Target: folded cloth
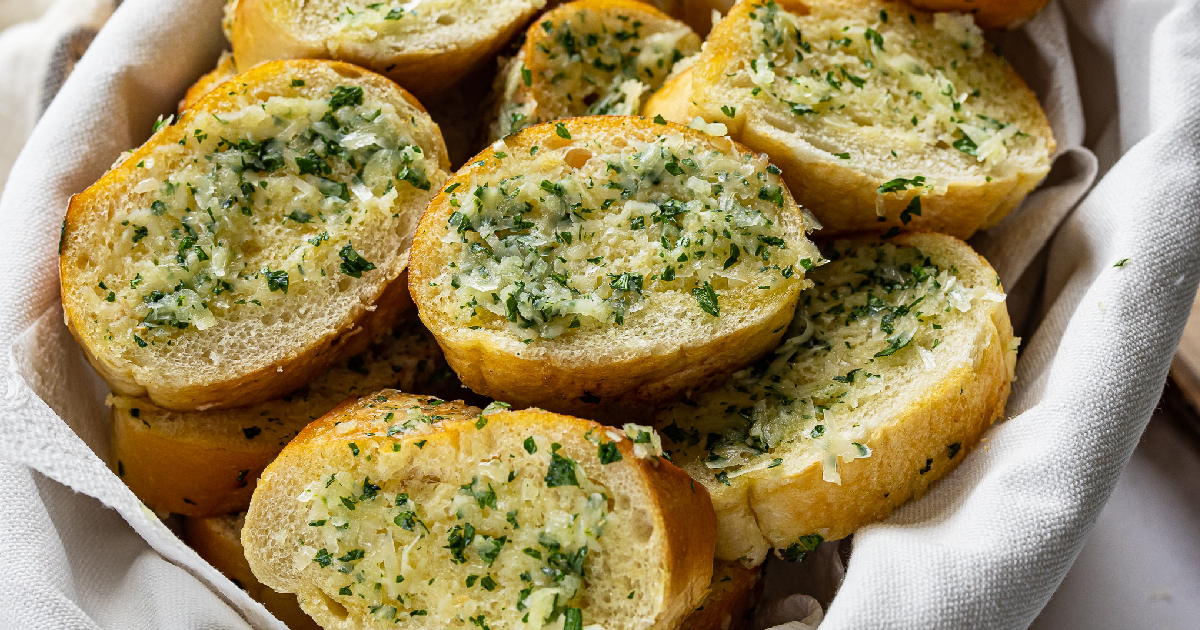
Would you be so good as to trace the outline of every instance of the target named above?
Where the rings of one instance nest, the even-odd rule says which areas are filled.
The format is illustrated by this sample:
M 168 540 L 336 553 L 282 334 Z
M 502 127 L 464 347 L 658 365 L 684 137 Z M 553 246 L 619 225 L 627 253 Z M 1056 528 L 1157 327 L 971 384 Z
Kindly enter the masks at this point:
M 817 600 L 775 587 L 761 621 L 827 628 L 1024 628 L 1043 606 L 1073 561 L 1144 427 L 1160 390 L 1200 275 L 1200 217 L 1193 183 L 1200 178 L 1200 98 L 1200 11 L 1195 2 L 1055 1 L 1028 26 L 995 38 L 1042 99 L 1061 147 L 1048 182 L 1005 221 L 972 243 L 994 263 L 1009 292 L 1009 307 L 1024 343 L 1007 419 L 988 432 L 985 443 L 924 497 L 856 535 L 843 583 L 823 617 Z M 212 66 L 222 45 L 220 0 L 126 0 L 107 22 L 41 118 L 14 166 L 0 203 L 0 270 L 0 346 L 11 351 L 0 369 L 0 551 L 6 569 L 0 572 L 0 626 L 51 628 L 283 628 L 280 623 L 181 543 L 107 467 L 108 416 L 100 383 L 65 328 L 58 297 L 56 244 L 67 200 L 96 180 L 121 152 L 145 140 L 156 116 L 171 113 L 187 85 Z

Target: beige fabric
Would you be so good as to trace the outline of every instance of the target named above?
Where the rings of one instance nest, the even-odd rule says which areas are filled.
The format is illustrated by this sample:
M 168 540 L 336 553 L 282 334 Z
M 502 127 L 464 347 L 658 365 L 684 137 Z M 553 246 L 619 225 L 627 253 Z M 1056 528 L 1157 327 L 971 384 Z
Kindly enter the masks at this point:
M 844 581 L 822 621 L 822 628 L 1022 628 L 1039 612 L 1073 561 L 1150 416 L 1197 283 L 1200 264 L 1200 202 L 1193 183 L 1200 177 L 1200 12 L 1196 1 L 1058 0 L 1022 30 L 998 36 L 1006 54 L 1041 95 L 1062 149 L 1047 184 L 1002 224 L 974 239 L 998 270 L 1010 292 L 1009 305 L 1024 343 L 1008 419 L 988 432 L 986 443 L 925 497 L 857 534 Z M 56 243 L 67 198 L 95 180 L 121 151 L 146 139 L 155 116 L 172 112 L 184 89 L 214 63 L 221 46 L 219 0 L 126 0 L 95 40 L 36 127 L 0 198 L 0 347 L 11 349 L 0 369 L 0 547 L 6 570 L 0 573 L 0 628 L 282 628 L 266 612 L 184 546 L 105 466 L 107 416 L 102 403 L 104 391 L 64 329 L 58 299 Z M 87 12 L 75 9 L 61 23 L 48 20 L 40 36 L 52 41 L 64 23 L 76 23 Z M 1071 213 L 1098 173 L 1108 173 Z M 44 54 L 27 71 L 46 74 Z M 17 102 L 28 117 L 34 97 Z

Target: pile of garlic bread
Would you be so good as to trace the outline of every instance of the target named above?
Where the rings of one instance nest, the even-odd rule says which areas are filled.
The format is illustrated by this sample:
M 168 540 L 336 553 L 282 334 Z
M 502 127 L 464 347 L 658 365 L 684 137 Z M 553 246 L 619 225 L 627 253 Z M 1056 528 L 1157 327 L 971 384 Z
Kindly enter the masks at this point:
M 60 246 L 61 294 L 67 326 L 111 392 L 111 467 L 149 508 L 176 525 L 187 544 L 294 630 L 410 627 L 496 630 L 749 629 L 768 556 L 801 563 L 824 542 L 844 539 L 921 494 L 968 457 L 1004 411 L 1019 354 L 998 273 L 963 240 L 1002 221 L 1046 177 L 1057 145 L 1037 98 L 981 30 L 1013 27 L 1031 19 L 1045 2 L 921 0 L 495 0 L 353 1 L 230 0 L 223 25 L 232 48 L 181 97 L 178 110 L 68 205 Z

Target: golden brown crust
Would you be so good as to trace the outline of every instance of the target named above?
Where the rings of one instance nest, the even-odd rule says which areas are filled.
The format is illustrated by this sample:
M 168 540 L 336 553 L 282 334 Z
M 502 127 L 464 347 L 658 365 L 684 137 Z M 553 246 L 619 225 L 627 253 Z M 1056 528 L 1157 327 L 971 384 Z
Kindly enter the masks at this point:
M 410 263 L 410 289 L 423 322 L 438 339 L 448 361 L 465 386 L 478 393 L 522 407 L 534 406 L 595 417 L 611 405 L 650 406 L 679 397 L 685 390 L 709 387 L 774 348 L 790 322 L 803 282 L 790 283 L 756 305 L 733 297 L 728 302 L 730 312 L 751 311 L 750 324 L 741 328 L 723 327 L 722 335 L 684 346 L 663 347 L 631 359 L 618 360 L 608 356 L 578 357 L 568 341 L 542 340 L 526 345 L 510 333 L 485 329 L 472 330 L 448 320 L 433 304 L 440 289 L 429 285 L 446 263 L 437 257 L 441 237 L 447 230 L 447 220 L 455 210 L 445 189 L 432 199 L 417 228 Z M 592 116 L 529 127 L 505 139 L 505 150 L 513 154 L 529 154 L 530 146 L 555 147 L 602 137 L 620 136 L 638 138 L 661 132 L 684 134 L 699 144 L 708 144 L 727 152 L 750 153 L 743 145 L 674 124 L 659 125 L 643 117 Z M 495 146 L 485 149 L 447 182 L 445 187 L 470 186 L 478 173 L 497 162 Z M 801 211 L 784 186 L 781 215 L 789 216 L 802 225 Z M 558 123 L 566 126 L 573 140 L 563 140 L 555 134 Z M 726 296 L 722 296 L 721 308 L 725 310 Z
M 411 462 L 394 473 L 395 479 L 407 479 L 417 471 L 426 479 L 439 474 L 433 460 L 444 460 L 448 465 L 471 444 L 521 443 L 519 436 L 553 436 L 562 449 L 555 451 L 575 460 L 589 478 L 609 488 L 617 478 L 624 487 L 637 486 L 636 505 L 651 519 L 656 538 L 655 553 L 661 553 L 661 566 L 666 568 L 658 615 L 651 628 L 672 628 L 702 600 L 711 580 L 716 525 L 707 493 L 684 472 L 665 460 L 635 457 L 632 440 L 614 442 L 623 458 L 610 466 L 599 466 L 595 444 L 586 437 L 605 428 L 595 422 L 534 409 L 489 414 L 485 423 L 478 423 L 478 410 L 454 402 L 428 408 L 427 399 L 387 390 L 345 403 L 304 429 L 264 472 L 248 512 L 243 537 L 251 568 L 261 581 L 278 590 L 298 593 L 304 609 L 321 619 L 322 605 L 309 605 L 322 597 L 291 562 L 286 560 L 278 540 L 292 528 L 295 495 L 319 473 L 306 472 L 316 461 L 341 462 L 335 467 L 354 465 L 345 452 L 347 443 L 354 442 L 358 452 L 418 452 L 430 462 Z M 381 407 L 406 409 L 415 404 L 439 415 L 440 420 L 389 437 L 380 425 Z
M 747 44 L 738 22 L 747 19 L 755 6 L 754 0 L 741 1 L 711 34 L 701 56 L 693 68 L 672 79 L 649 100 L 643 113 L 649 116 L 661 114 L 667 119 L 685 124 L 697 115 L 727 125 L 731 137 L 755 150 L 766 152 L 780 169 L 798 203 L 812 210 L 822 225 L 822 237 L 892 229 L 917 232 L 941 232 L 966 240 L 977 230 L 993 226 L 1006 216 L 1049 172 L 1049 163 L 1034 171 L 1016 172 L 1010 176 L 949 182 L 944 192 L 921 194 L 922 213 L 917 217 L 903 213 L 918 191 L 880 196 L 876 189 L 891 178 L 875 176 L 814 154 L 811 150 L 797 147 L 760 112 L 744 107 L 731 119 L 719 110 L 725 103 L 710 100 L 718 91 L 713 88 L 727 80 L 729 69 Z M 1005 63 L 1004 70 L 1014 99 L 1036 102 L 1036 96 L 1012 67 Z M 1048 153 L 1053 154 L 1054 143 L 1046 116 L 1039 106 L 1036 111 L 1038 132 L 1049 139 Z M 802 16 L 810 13 L 809 5 L 801 0 L 777 0 L 783 9 Z M 882 200 L 885 220 L 880 220 L 877 204 Z
M 291 630 L 320 630 L 320 626 L 302 611 L 293 595 L 277 593 L 261 584 L 254 576 L 245 557 L 239 535 L 240 531 L 239 518 L 235 516 L 210 518 L 185 518 L 183 539 L 199 555 L 265 607 Z
M 198 79 L 187 91 L 178 106 L 178 113 L 181 114 L 218 86 L 235 77 L 238 73 L 231 54 L 223 51 L 215 68 Z
M 765 475 L 754 483 L 750 500 L 764 536 L 776 548 L 786 547 L 803 535 L 819 532 L 828 540 L 842 539 L 864 525 L 884 518 L 906 501 L 921 497 L 931 484 L 953 470 L 978 443 L 984 431 L 1003 416 L 1010 389 L 1010 361 L 1015 357 L 1011 347 L 1013 336 L 1007 309 L 1001 306 L 992 313 L 987 346 L 978 351 L 974 368 L 961 366 L 941 381 L 939 388 L 912 402 L 903 414 L 876 430 L 869 438 L 873 456 L 840 464 L 841 484 L 823 482 L 820 463 L 808 467 L 798 474 L 776 477 Z M 947 447 L 959 443 L 952 458 Z
M 478 39 L 465 45 L 458 42 L 441 50 L 421 49 L 399 51 L 383 45 L 346 41 L 330 46 L 326 41 L 302 38 L 293 31 L 291 25 L 284 23 L 287 13 L 272 5 L 273 0 L 239 0 L 233 9 L 228 31 L 237 64 L 241 67 L 249 67 L 260 62 L 281 59 L 336 59 L 365 67 L 388 77 L 424 100 L 437 96 L 482 63 L 488 61 L 518 32 L 535 13 L 533 7 L 521 14 L 488 39 Z
M 762 591 L 762 567 L 747 568 L 738 563 L 723 562 L 719 561 L 715 565 L 709 593 L 699 607 L 683 620 L 679 630 L 745 630 L 750 627 L 752 612 Z
M 80 227 L 95 219 L 91 214 L 106 211 L 104 201 L 112 189 L 118 189 L 136 179 L 137 164 L 157 146 L 181 142 L 193 118 L 222 110 L 235 102 L 223 89 L 213 89 L 186 111 L 175 124 L 165 125 L 125 160 L 84 191 L 72 197 L 66 212 L 60 270 L 65 321 L 92 365 L 117 394 L 147 397 L 162 407 L 179 411 L 229 408 L 276 398 L 310 381 L 329 366 L 360 352 L 378 335 L 389 329 L 412 303 L 402 276 L 406 266 L 396 264 L 391 276 L 380 283 L 377 293 L 349 314 L 341 326 L 310 339 L 307 345 L 288 349 L 285 356 L 250 373 L 236 373 L 211 382 L 198 382 L 185 374 L 157 375 L 152 379 L 136 379 L 128 361 L 108 353 L 97 353 L 94 344 L 100 344 L 85 298 L 85 287 L 79 286 L 75 267 L 84 263 L 89 255 L 81 242 Z M 286 68 L 294 74 L 319 73 L 329 69 L 361 85 L 424 110 L 415 98 L 384 77 L 346 63 L 312 60 L 296 60 L 262 64 L 226 83 L 236 83 L 239 94 L 247 89 L 254 93 Z M 431 123 L 437 145 L 427 148 L 439 169 L 449 169 L 447 153 L 435 124 Z
M 1032 18 L 1047 4 L 1048 0 L 911 0 L 915 6 L 932 11 L 954 11 L 972 14 L 980 27 L 986 29 L 1017 28 Z
M 829 541 L 843 538 L 866 524 L 886 518 L 897 506 L 922 495 L 929 486 L 957 466 L 981 438 L 982 433 L 1003 415 L 1016 359 L 1012 329 L 1006 307 L 1000 302 L 979 322 L 973 347 L 958 350 L 972 360 L 946 371 L 934 385 L 917 395 L 905 395 L 905 408 L 876 412 L 887 414 L 862 443 L 870 449 L 870 456 L 839 463 L 840 483 L 825 482 L 821 460 L 790 462 L 785 451 L 779 466 L 749 473 L 728 484 L 717 483 L 710 474 L 696 477 L 708 487 L 718 519 L 717 559 L 760 564 L 769 548 L 784 548 L 813 533 Z M 960 241 L 941 234 L 904 234 L 891 239 L 894 244 L 918 247 L 937 261 L 954 261 L 961 279 L 970 286 L 990 286 L 996 276 L 989 263 Z M 691 471 L 706 470 L 702 464 L 690 459 L 679 463 Z

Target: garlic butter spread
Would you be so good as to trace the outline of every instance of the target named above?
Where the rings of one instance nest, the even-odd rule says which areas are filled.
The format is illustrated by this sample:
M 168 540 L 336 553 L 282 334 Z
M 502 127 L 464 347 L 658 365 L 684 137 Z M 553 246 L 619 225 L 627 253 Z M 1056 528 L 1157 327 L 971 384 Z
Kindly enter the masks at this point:
M 838 461 L 870 456 L 870 449 L 863 444 L 871 429 L 857 424 L 864 415 L 851 412 L 889 401 L 897 385 L 888 379 L 909 380 L 912 372 L 961 361 L 954 349 L 948 356 L 943 341 L 956 317 L 972 309 L 989 308 L 1005 299 L 998 286 L 964 286 L 955 267 L 941 268 L 918 248 L 881 243 L 859 246 L 837 241 L 822 251 L 828 262 L 807 275 L 816 285 L 802 293 L 797 313 L 780 347 L 756 364 L 733 375 L 724 386 L 695 398 L 697 406 L 677 405 L 661 431 L 673 443 L 670 450 L 703 448 L 699 455 L 711 478 L 725 484 L 745 473 L 782 465 L 781 451 L 808 449 L 821 455 L 826 481 L 839 481 Z
M 590 601 L 587 582 L 610 544 L 620 544 L 605 535 L 620 516 L 611 510 L 612 492 L 588 478 L 582 466 L 564 452 L 562 446 L 540 435 L 530 435 L 510 450 L 498 450 L 490 460 L 465 465 L 421 463 L 439 445 L 410 435 L 444 419 L 438 414 L 442 401 L 427 398 L 418 404 L 386 402 L 373 406 L 388 436 L 396 439 L 347 442 L 345 455 L 352 459 L 354 472 L 330 466 L 295 499 L 307 505 L 306 525 L 293 558 L 297 571 L 309 571 L 327 597 L 357 611 L 363 609 L 375 627 L 392 627 L 413 617 L 428 617 L 446 627 L 481 627 L 504 622 L 494 618 L 501 609 L 523 629 L 577 627 Z M 622 459 L 611 441 L 597 436 L 602 466 Z M 487 411 L 474 426 L 486 427 Z M 459 440 L 471 440 L 470 429 Z M 426 472 L 409 475 L 414 468 Z
M 99 318 L 109 338 L 132 340 L 140 347 L 171 342 L 180 335 L 221 325 L 223 318 L 252 318 L 288 296 L 300 300 L 311 290 L 338 292 L 376 271 L 377 254 L 363 255 L 364 239 L 378 240 L 377 232 L 402 230 L 396 207 L 431 188 L 426 155 L 412 140 L 418 122 L 386 103 L 367 98 L 361 87 L 338 86 L 323 97 L 276 96 L 232 111 L 199 113 L 187 126 L 181 141 L 154 147 L 134 167 L 136 202 L 113 218 L 122 227 L 114 241 L 117 257 L 125 260 L 94 288 L 101 300 Z
M 501 137 L 537 123 L 580 115 L 635 115 L 652 91 L 661 87 L 676 62 L 699 51 L 700 39 L 685 24 L 643 12 L 621 8 L 602 10 L 585 8 L 576 9 L 568 7 L 547 14 L 530 29 L 530 41 L 509 68 L 504 85 L 505 97 L 499 111 L 494 136 Z
M 1006 173 L 1005 159 L 1013 147 L 1031 148 L 1046 141 L 1029 137 L 1010 118 L 1022 113 L 1005 106 L 997 93 L 1012 82 L 1004 61 L 988 50 L 986 42 L 970 16 L 945 13 L 919 15 L 884 9 L 840 9 L 836 17 L 814 14 L 805 17 L 788 12 L 773 1 L 753 5 L 745 28 L 754 48 L 739 65 L 728 86 L 745 107 L 761 103 L 775 111 L 791 113 L 791 123 L 817 147 L 853 167 L 860 159 L 888 154 L 878 147 L 891 148 L 898 167 L 908 158 L 918 160 L 927 147 L 951 149 L 960 164 L 984 177 Z M 883 135 L 847 136 L 847 130 L 872 130 Z M 730 118 L 736 115 L 737 102 L 732 102 L 721 109 Z
M 719 318 L 722 296 L 734 291 L 773 291 L 801 278 L 817 254 L 806 239 L 790 243 L 779 215 L 786 210 L 778 170 L 759 156 L 722 151 L 674 132 L 649 141 L 619 139 L 577 140 L 559 148 L 532 146 L 526 156 L 510 156 L 504 143 L 497 143 L 486 167 L 473 175 L 470 184 L 452 184 L 446 189 L 453 212 L 446 221 L 442 242 L 449 248 L 447 279 L 454 299 L 442 303 L 447 315 L 460 324 L 514 332 L 521 339 L 553 338 L 603 326 L 635 325 L 641 312 L 661 294 L 682 294 L 697 316 Z M 556 139 L 570 139 L 570 130 L 556 122 Z

